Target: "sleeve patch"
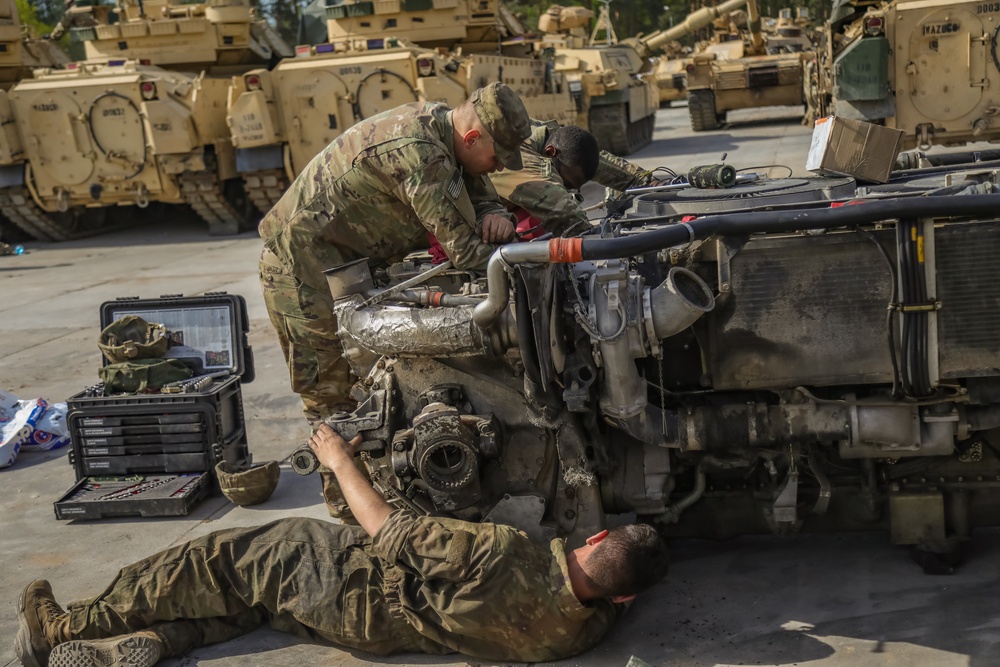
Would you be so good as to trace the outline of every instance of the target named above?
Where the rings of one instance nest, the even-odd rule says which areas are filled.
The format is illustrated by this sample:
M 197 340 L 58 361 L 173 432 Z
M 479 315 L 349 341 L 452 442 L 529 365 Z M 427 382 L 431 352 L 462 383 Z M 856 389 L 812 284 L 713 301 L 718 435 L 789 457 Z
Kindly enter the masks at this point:
M 469 560 L 475 539 L 474 533 L 459 530 L 454 532 L 446 557 L 446 562 L 453 565 L 460 566 L 466 566 Z
M 447 182 L 446 187 L 446 194 L 453 200 L 457 200 L 461 194 L 464 188 L 463 172 L 461 168 L 454 170 Z

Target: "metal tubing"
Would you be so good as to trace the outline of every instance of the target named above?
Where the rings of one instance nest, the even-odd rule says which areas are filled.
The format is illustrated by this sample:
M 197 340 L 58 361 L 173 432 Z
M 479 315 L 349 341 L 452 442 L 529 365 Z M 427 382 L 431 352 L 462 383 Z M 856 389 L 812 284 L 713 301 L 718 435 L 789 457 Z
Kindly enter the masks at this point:
M 489 329 L 509 303 L 509 282 L 505 271 L 513 264 L 536 262 L 541 263 L 549 263 L 549 247 L 547 243 L 527 243 L 504 246 L 495 251 L 488 262 L 487 269 L 488 295 L 487 299 L 475 307 L 473 314 L 473 322 L 482 329 Z
M 704 492 L 706 487 L 706 476 L 700 465 L 696 471 L 695 486 L 691 493 L 667 508 L 664 513 L 655 519 L 658 523 L 677 523 L 682 512 L 700 499 Z
M 995 217 L 1000 200 L 997 195 L 968 195 L 964 196 L 920 197 L 862 202 L 858 205 L 822 209 L 734 213 L 709 216 L 683 224 L 675 224 L 663 228 L 612 239 L 582 239 L 582 260 L 625 258 L 675 246 L 716 235 L 742 235 L 765 232 L 784 232 L 852 226 L 909 217 L 938 218 L 969 216 Z M 656 216 L 642 219 L 645 224 L 675 222 L 677 216 Z
M 348 350 L 358 346 L 374 354 L 401 357 L 435 357 L 440 358 L 489 354 L 492 348 L 489 335 L 482 329 L 472 325 L 472 306 L 429 309 L 417 309 L 386 306 L 373 306 L 355 310 L 356 302 L 345 299 L 337 303 L 336 312 L 340 336 L 345 342 L 345 357 Z

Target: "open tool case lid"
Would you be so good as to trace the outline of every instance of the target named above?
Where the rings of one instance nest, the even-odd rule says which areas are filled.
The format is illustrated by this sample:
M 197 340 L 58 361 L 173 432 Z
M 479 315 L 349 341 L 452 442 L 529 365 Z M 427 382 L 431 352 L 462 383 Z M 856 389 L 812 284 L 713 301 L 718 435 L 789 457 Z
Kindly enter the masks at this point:
M 253 381 L 255 376 L 253 352 L 248 340 L 249 323 L 245 299 L 239 295 L 232 295 L 225 292 L 210 292 L 200 296 L 163 295 L 155 299 L 141 299 L 137 297 L 123 297 L 102 304 L 100 310 L 101 331 L 113 322 L 127 315 L 137 315 L 149 322 L 165 324 L 171 344 L 163 358 L 179 359 L 194 370 L 196 375 L 227 371 L 240 377 L 243 384 Z M 104 358 L 103 365 L 109 363 Z

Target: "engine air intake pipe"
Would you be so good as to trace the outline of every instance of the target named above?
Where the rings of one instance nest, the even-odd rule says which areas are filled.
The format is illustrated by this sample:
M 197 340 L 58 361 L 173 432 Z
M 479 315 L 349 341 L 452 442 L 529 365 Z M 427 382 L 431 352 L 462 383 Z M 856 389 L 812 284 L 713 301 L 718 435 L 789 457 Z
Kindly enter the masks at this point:
M 714 296 L 706 283 L 698 276 L 689 270 L 674 266 L 669 272 L 666 279 L 658 286 L 649 291 L 652 326 L 656 339 L 661 340 L 676 334 L 693 324 L 700 316 L 714 308 Z

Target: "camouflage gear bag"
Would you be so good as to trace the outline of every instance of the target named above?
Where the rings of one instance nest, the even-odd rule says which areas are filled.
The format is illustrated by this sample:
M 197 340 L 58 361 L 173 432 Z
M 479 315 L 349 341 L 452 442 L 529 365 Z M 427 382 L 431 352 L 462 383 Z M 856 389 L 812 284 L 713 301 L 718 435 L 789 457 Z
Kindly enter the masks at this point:
M 135 393 L 150 389 L 159 389 L 165 384 L 190 378 L 194 373 L 178 359 L 137 359 L 132 361 L 111 364 L 100 369 L 98 374 L 104 385 L 105 396 L 115 393 Z
M 109 324 L 100 334 L 98 345 L 107 360 L 112 364 L 118 364 L 129 360 L 159 358 L 167 351 L 168 343 L 164 324 L 150 323 L 138 315 L 127 315 Z

